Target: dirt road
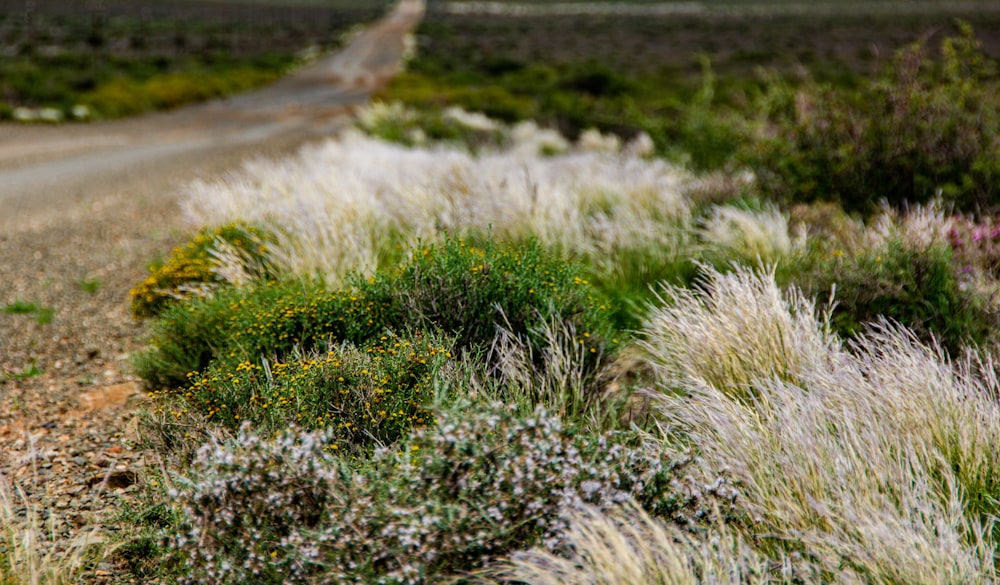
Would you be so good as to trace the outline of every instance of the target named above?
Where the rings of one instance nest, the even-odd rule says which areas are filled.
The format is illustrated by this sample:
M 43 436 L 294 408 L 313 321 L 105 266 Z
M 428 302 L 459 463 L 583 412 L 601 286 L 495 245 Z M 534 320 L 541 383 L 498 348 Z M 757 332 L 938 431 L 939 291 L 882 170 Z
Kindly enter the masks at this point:
M 179 181 L 230 166 L 238 158 L 253 152 L 280 152 L 313 138 L 328 135 L 346 123 L 345 113 L 366 101 L 372 90 L 389 78 L 396 70 L 405 51 L 405 36 L 423 16 L 424 0 L 401 0 L 390 14 L 355 37 L 340 51 L 262 90 L 166 114 L 121 121 L 68 126 L 24 126 L 0 125 L 0 234 L 29 227 L 79 211 L 80 205 L 113 193 L 129 193 L 135 197 L 163 196 Z
M 423 0 L 402 0 L 393 13 L 352 40 L 342 51 L 264 90 L 171 113 L 109 123 L 57 126 L 0 126 L 0 482 L 16 481 L 26 504 L 39 510 L 50 533 L 39 554 L 61 549 L 81 531 L 95 530 L 105 538 L 120 528 L 112 519 L 124 503 L 137 501 L 146 475 L 143 470 L 155 464 L 142 452 L 136 413 L 145 402 L 129 358 L 143 344 L 144 326 L 129 314 L 129 289 L 145 277 L 147 263 L 186 239 L 176 200 L 180 186 L 191 179 L 236 167 L 245 155 L 286 153 L 305 142 L 326 136 L 350 122 L 345 113 L 366 101 L 371 91 L 396 71 L 405 47 L 404 37 L 423 15 Z M 106 585 L 130 582 L 126 571 L 107 560 L 80 577 L 79 583 Z

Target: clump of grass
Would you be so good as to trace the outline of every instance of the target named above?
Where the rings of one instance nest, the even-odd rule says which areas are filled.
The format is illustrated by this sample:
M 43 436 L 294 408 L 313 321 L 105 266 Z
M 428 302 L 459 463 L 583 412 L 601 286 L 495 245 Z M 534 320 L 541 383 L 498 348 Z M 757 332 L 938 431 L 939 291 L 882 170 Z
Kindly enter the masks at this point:
M 42 375 L 44 371 L 37 367 L 37 363 L 34 362 L 19 371 L 11 373 L 5 373 L 0 380 L 12 380 L 21 381 Z
M 706 384 L 751 402 L 754 398 L 746 393 L 756 380 L 777 378 L 794 382 L 800 380 L 806 366 L 816 359 L 833 351 L 838 342 L 828 331 L 816 326 L 814 307 L 803 295 L 795 291 L 782 292 L 772 285 L 773 269 L 760 276 L 751 268 L 737 267 L 728 277 L 706 266 L 704 278 L 692 289 L 669 285 L 662 287 L 658 305 L 650 312 L 645 330 L 656 333 L 644 337 L 643 344 L 664 383 L 669 386 L 685 387 L 689 385 Z
M 805 249 L 805 234 L 793 234 L 788 224 L 788 217 L 774 206 L 765 205 L 760 211 L 729 205 L 718 205 L 710 208 L 707 216 L 701 223 L 698 235 L 708 249 L 705 254 L 709 257 L 715 256 L 723 261 L 715 260 L 719 266 L 727 262 L 738 262 L 748 265 L 771 265 L 790 260 Z
M 4 308 L 4 313 L 14 315 L 33 315 L 36 322 L 41 325 L 50 324 L 56 312 L 53 308 L 41 306 L 33 302 L 19 300 L 8 304 Z
M 56 536 L 45 536 L 56 532 L 42 525 L 40 519 L 41 513 L 6 477 L 0 476 L 0 585 L 68 585 L 79 582 L 101 541 L 93 532 L 86 532 L 65 542 L 57 542 Z
M 995 399 L 999 385 L 992 365 L 952 364 L 937 349 L 922 344 L 907 330 L 883 323 L 864 334 L 847 349 L 841 347 L 804 301 L 786 302 L 778 289 L 770 275 L 738 272 L 728 275 L 714 274 L 701 293 L 668 291 L 681 302 L 658 310 L 646 329 L 654 365 L 661 374 L 661 415 L 667 428 L 700 453 L 709 470 L 722 466 L 732 470 L 745 497 L 746 532 L 757 539 L 764 554 L 798 553 L 825 572 L 844 580 L 940 583 L 989 581 L 994 574 L 996 491 L 1000 476 L 996 456 L 1000 448 L 1000 410 Z M 744 314 L 755 312 L 757 333 L 749 335 L 742 328 Z M 722 352 L 711 350 L 702 332 L 716 331 Z
M 688 174 L 664 162 L 635 155 L 579 152 L 543 158 L 511 149 L 473 155 L 459 150 L 426 147 L 410 149 L 358 135 L 347 135 L 283 161 L 259 161 L 248 164 L 240 175 L 225 181 L 193 183 L 183 205 L 193 225 L 207 226 L 239 221 L 264 224 L 278 237 L 270 257 L 283 272 L 300 275 L 320 275 L 333 284 L 342 283 L 351 272 L 370 274 L 399 260 L 399 247 L 409 249 L 419 240 L 433 242 L 450 233 L 489 234 L 492 238 L 509 241 L 536 239 L 546 247 L 577 257 L 599 257 L 612 248 L 669 241 L 672 227 L 691 212 L 682 191 Z
M 40 308 L 36 303 L 18 300 L 8 304 L 4 308 L 4 312 L 7 314 L 29 314 L 34 313 L 40 310 Z
M 90 294 L 95 294 L 100 288 L 102 284 L 99 278 L 92 277 L 89 277 L 78 280 L 76 284 L 79 289 L 84 292 Z
M 629 585 L 663 583 L 690 585 L 709 583 L 737 585 L 792 583 L 799 582 L 789 575 L 780 575 L 781 561 L 775 562 L 760 553 L 737 532 L 723 526 L 712 527 L 704 534 L 696 535 L 654 518 L 632 501 L 618 508 L 602 511 L 589 507 L 574 511 L 569 515 L 564 547 L 555 552 L 540 548 L 519 552 L 485 571 L 484 582 L 499 584 L 528 583 L 535 585 L 576 585 L 582 583 L 599 583 L 603 585 Z M 808 576 L 819 578 L 818 572 Z

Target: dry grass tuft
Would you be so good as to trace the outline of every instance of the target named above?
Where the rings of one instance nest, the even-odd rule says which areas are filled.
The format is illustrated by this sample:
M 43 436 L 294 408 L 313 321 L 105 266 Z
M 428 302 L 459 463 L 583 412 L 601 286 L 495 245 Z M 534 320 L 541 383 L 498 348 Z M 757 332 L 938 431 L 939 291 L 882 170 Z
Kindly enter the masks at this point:
M 689 200 L 681 193 L 688 175 L 664 162 L 633 155 L 580 151 L 552 157 L 529 156 L 515 149 L 476 156 L 454 149 L 401 147 L 354 133 L 304 150 L 296 157 L 281 161 L 257 161 L 247 164 L 241 173 L 220 182 L 197 182 L 190 186 L 184 206 L 188 219 L 197 226 L 220 225 L 236 221 L 265 225 L 277 233 L 278 243 L 271 247 L 272 258 L 282 269 L 298 274 L 321 273 L 334 282 L 355 269 L 370 274 L 385 257 L 387 240 L 406 248 L 418 239 L 433 241 L 445 232 L 485 231 L 500 239 L 538 238 L 543 245 L 579 255 L 601 256 L 608 249 L 673 241 L 676 223 L 690 217 Z
M 651 517 L 638 506 L 631 504 L 608 514 L 591 508 L 579 510 L 570 515 L 566 541 L 568 555 L 560 555 L 541 549 L 519 553 L 492 571 L 490 578 L 495 583 L 529 583 L 533 585 L 695 585 L 706 583 L 739 585 L 781 583 L 767 558 L 759 554 L 738 534 L 720 525 L 701 537 L 686 532 Z
M 996 399 L 999 385 L 992 365 L 950 363 L 937 348 L 925 346 L 903 328 L 882 322 L 848 348 L 842 347 L 800 295 L 780 292 L 771 274 L 739 270 L 732 274 L 711 273 L 701 293 L 666 288 L 667 306 L 656 310 L 646 329 L 648 349 L 663 388 L 660 411 L 665 430 L 691 444 L 700 453 L 706 470 L 730 469 L 739 484 L 749 533 L 770 553 L 799 552 L 842 581 L 877 583 L 987 583 L 995 581 L 993 524 L 997 511 L 995 495 L 1000 487 L 1000 407 Z
M 101 540 L 93 531 L 83 533 L 73 538 L 64 540 L 55 535 L 55 526 L 42 526 L 39 511 L 20 490 L 0 473 L 0 585 L 68 585 L 78 583 L 89 558 L 93 558 L 94 546 L 100 544 Z

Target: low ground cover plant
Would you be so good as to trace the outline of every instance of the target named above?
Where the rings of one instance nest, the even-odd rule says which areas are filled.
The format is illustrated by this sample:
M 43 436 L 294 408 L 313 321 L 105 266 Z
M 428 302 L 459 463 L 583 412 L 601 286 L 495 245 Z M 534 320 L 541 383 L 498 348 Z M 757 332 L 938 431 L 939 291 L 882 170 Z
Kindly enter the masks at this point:
M 634 434 L 600 435 L 583 434 L 542 410 L 521 418 L 502 405 L 467 408 L 442 413 L 435 425 L 418 431 L 397 447 L 376 454 L 370 464 L 354 469 L 347 468 L 327 450 L 329 433 L 286 433 L 270 443 L 243 429 L 232 447 L 206 445 L 192 468 L 191 480 L 175 492 L 185 516 L 170 543 L 175 559 L 186 563 L 184 582 L 240 583 L 250 579 L 260 582 L 432 583 L 465 576 L 515 547 L 536 543 L 554 551 L 559 546 L 565 521 L 562 513 L 590 505 L 602 510 L 633 498 L 659 516 L 695 529 L 702 520 L 723 515 L 736 495 L 722 477 L 707 491 L 684 480 L 690 458 L 670 453 Z

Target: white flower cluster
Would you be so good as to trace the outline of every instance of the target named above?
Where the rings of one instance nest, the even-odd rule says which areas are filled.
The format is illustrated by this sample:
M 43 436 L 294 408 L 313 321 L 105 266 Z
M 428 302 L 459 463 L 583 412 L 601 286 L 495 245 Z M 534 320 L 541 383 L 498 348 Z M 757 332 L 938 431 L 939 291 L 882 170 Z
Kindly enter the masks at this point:
M 601 436 L 572 433 L 558 418 L 539 410 L 532 416 L 518 418 L 506 407 L 496 405 L 485 411 L 442 416 L 437 426 L 418 431 L 409 441 L 380 452 L 358 471 L 345 471 L 322 450 L 328 438 L 321 433 L 286 433 L 269 442 L 243 429 L 235 446 L 209 446 L 202 450 L 193 469 L 196 480 L 173 495 L 180 500 L 188 526 L 169 543 L 190 566 L 189 582 L 244 583 L 425 583 L 478 566 L 526 545 L 540 543 L 552 548 L 560 544 L 568 512 L 590 506 L 606 509 L 634 499 L 661 517 L 686 525 L 731 505 L 737 495 L 722 477 L 712 485 L 698 485 L 685 476 L 690 457 L 669 457 L 661 444 L 643 442 L 631 434 Z

